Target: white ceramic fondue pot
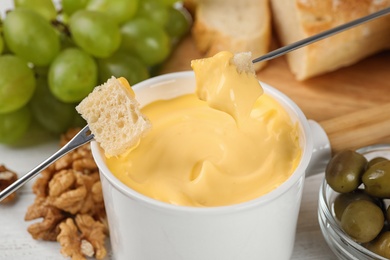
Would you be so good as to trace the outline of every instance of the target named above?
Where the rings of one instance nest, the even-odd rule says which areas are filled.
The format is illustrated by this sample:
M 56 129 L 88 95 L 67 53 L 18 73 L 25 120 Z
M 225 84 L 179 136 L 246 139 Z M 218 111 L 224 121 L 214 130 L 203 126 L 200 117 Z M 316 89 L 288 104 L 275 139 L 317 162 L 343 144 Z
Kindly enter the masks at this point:
M 94 158 L 100 170 L 102 185 L 110 232 L 111 243 L 114 257 L 118 260 L 229 260 L 290 259 L 293 249 L 297 222 L 305 176 L 323 171 L 325 165 L 330 157 L 330 146 L 328 138 L 320 126 L 315 121 L 308 121 L 298 106 L 282 93 L 266 84 L 262 83 L 264 92 L 279 101 L 299 127 L 302 156 L 300 163 L 290 178 L 273 191 L 256 199 L 244 203 L 227 206 L 204 208 L 179 206 L 161 202 L 145 196 L 133 190 L 118 180 L 106 166 L 104 154 L 95 141 L 91 145 Z M 133 86 L 138 101 L 142 106 L 159 99 L 168 99 L 195 91 L 195 79 L 193 71 L 168 74 L 149 79 Z

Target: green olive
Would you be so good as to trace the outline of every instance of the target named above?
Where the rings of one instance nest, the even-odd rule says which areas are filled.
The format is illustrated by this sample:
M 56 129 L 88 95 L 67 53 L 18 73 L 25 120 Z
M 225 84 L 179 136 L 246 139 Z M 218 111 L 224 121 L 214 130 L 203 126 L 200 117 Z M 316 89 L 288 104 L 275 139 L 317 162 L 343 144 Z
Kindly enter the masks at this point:
M 341 218 L 341 226 L 346 233 L 353 239 L 358 242 L 363 243 L 370 242 L 379 234 L 382 229 L 384 225 L 384 215 L 380 207 L 373 203 L 365 200 L 356 200 L 358 201 L 351 202 L 346 208 Z
M 379 206 L 381 206 L 381 204 L 380 200 L 374 198 L 367 194 L 362 190 L 358 189 L 354 191 L 349 193 L 342 193 L 338 195 L 335 199 L 333 206 L 334 211 L 335 215 L 338 220 L 341 220 L 341 217 L 345 209 L 351 202 L 359 200 L 366 200 L 374 203 Z
M 386 258 L 390 258 L 390 231 L 386 231 L 382 233 L 376 239 L 370 243 L 366 245 L 366 248 L 373 252 Z
M 372 159 L 368 162 L 367 167 L 367 169 L 374 165 L 375 164 L 382 161 L 389 160 L 383 157 L 376 157 Z
M 381 198 L 390 198 L 390 160 L 383 160 L 385 161 L 378 162 L 373 165 L 369 168 L 367 170 L 362 176 L 362 180 L 365 186 L 365 191 L 370 195 Z
M 361 176 L 364 172 L 366 168 L 367 163 L 367 159 L 362 155 L 354 151 L 350 150 L 345 150 L 335 155 L 329 162 L 326 168 L 325 173 L 325 177 L 327 182 L 333 190 L 341 193 L 345 193 L 350 192 L 358 188 L 361 183 Z

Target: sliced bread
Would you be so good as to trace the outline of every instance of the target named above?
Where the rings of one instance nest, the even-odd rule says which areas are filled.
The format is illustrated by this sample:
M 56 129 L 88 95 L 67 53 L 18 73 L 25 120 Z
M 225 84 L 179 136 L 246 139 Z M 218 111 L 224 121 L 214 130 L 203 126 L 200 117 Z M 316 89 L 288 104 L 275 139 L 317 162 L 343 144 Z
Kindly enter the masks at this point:
M 197 48 L 208 57 L 212 56 L 221 51 L 229 51 L 233 53 L 244 52 L 251 52 L 254 58 L 269 52 L 271 36 L 271 23 L 270 10 L 268 0 L 211 0 L 192 0 L 195 4 L 194 19 L 192 34 Z M 265 62 L 255 63 L 255 70 L 258 70 L 265 66 Z
M 370 55 L 390 47 L 390 16 L 385 16 L 332 36 L 287 54 L 287 60 L 291 70 L 295 75 L 298 80 L 304 80 L 354 63 Z M 286 45 L 316 34 L 377 11 L 390 6 L 390 0 L 276 0 L 272 0 L 271 5 L 273 21 L 279 39 L 282 45 Z
M 128 83 L 124 78 L 118 78 L 112 77 L 105 83 L 97 87 L 84 99 L 79 104 L 76 109 L 87 122 L 91 131 L 95 139 L 100 145 L 108 156 L 116 156 L 124 153 L 137 144 L 142 136 L 151 128 L 151 124 L 147 117 L 141 113 L 139 104 L 135 98 L 135 94 Z

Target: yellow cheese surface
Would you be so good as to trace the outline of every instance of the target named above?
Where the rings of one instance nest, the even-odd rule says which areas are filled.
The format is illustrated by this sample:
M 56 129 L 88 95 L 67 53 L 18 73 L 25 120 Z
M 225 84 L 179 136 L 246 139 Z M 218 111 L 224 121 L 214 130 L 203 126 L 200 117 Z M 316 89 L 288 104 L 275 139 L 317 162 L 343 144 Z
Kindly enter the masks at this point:
M 116 177 L 133 189 L 149 197 L 172 204 L 204 207 L 229 205 L 243 202 L 256 198 L 273 190 L 289 178 L 299 163 L 301 155 L 297 125 L 293 124 L 288 114 L 277 101 L 264 93 L 254 75 L 237 72 L 236 68 L 230 61 L 233 55 L 228 52 L 222 52 L 211 58 L 193 61 L 192 66 L 195 72 L 197 85 L 197 94 L 190 94 L 167 100 L 156 101 L 144 107 L 142 111 L 152 122 L 153 128 L 141 141 L 138 146 L 122 156 L 107 158 L 107 165 Z

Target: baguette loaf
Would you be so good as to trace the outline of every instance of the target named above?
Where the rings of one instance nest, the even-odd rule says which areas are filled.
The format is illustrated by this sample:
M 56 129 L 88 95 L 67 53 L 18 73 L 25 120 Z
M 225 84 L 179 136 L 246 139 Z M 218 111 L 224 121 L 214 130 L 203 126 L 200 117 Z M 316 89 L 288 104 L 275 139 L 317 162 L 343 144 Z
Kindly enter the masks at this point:
M 83 100 L 79 104 L 76 109 L 87 122 L 92 133 L 95 139 L 100 145 L 108 156 L 116 156 L 125 152 L 138 143 L 141 137 L 151 128 L 151 124 L 147 117 L 141 113 L 139 106 L 134 94 L 127 81 L 123 78 L 116 79 L 114 76 L 105 83 L 97 87 Z
M 196 0 L 195 14 L 192 34 L 197 48 L 207 56 L 212 56 L 221 51 L 229 51 L 233 53 L 244 52 L 251 52 L 255 58 L 268 52 L 270 47 L 271 31 L 271 23 L 270 10 L 268 0 L 207 0 Z M 261 69 L 265 64 L 265 62 L 255 63 L 255 70 Z
M 302 80 L 352 64 L 370 55 L 390 47 L 390 16 L 384 16 L 384 17 L 374 20 L 317 42 L 287 54 L 287 60 L 290 68 L 298 80 Z M 390 0 L 271 0 L 272 17 L 277 34 L 282 45 L 286 45 L 364 16 L 390 6 Z

